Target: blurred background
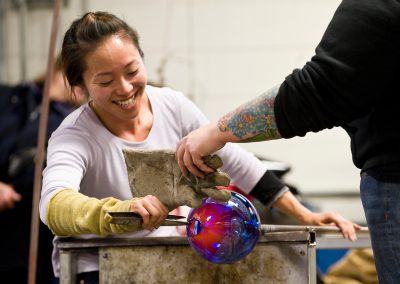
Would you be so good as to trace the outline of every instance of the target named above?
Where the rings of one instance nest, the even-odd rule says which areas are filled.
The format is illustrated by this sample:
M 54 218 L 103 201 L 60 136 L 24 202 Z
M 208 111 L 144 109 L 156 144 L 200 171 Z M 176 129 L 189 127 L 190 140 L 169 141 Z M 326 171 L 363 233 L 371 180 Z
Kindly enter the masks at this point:
M 302 67 L 311 57 L 340 0 L 251 0 L 245 1 L 225 0 L 63 0 L 57 46 L 59 50 L 64 32 L 73 20 L 87 11 L 105 10 L 118 15 L 138 30 L 145 55 L 145 62 L 150 81 L 181 91 L 198 105 L 211 120 L 215 120 L 223 114 L 280 83 L 293 69 Z M 359 197 L 359 170 L 352 164 L 349 140 L 345 132 L 338 127 L 316 135 L 312 133 L 300 138 L 241 145 L 260 157 L 282 163 L 291 170 L 284 176 L 285 181 L 299 189 L 305 201 L 322 210 L 333 210 L 354 221 L 364 225 L 365 220 Z M 53 0 L 0 0 L 0 83 L 12 84 L 29 80 L 46 68 L 52 16 Z

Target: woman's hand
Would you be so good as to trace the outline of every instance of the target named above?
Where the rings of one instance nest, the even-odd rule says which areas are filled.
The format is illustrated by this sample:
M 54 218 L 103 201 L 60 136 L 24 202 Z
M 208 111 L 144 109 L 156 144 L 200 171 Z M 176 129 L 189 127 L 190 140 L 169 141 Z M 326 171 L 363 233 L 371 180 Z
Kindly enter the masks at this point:
M 133 199 L 133 200 L 130 206 L 130 211 L 134 212 L 142 216 L 143 221 L 142 225 L 144 229 L 152 230 L 157 229 L 166 218 L 169 213 L 167 207 L 164 206 L 158 198 L 152 195 L 148 195 L 142 198 Z
M 346 219 L 340 215 L 334 212 L 326 212 L 316 213 L 311 211 L 297 200 L 297 199 L 290 191 L 286 191 L 273 205 L 276 208 L 287 215 L 292 217 L 300 223 L 304 225 L 331 226 L 337 226 L 341 231 L 343 237 L 352 241 L 357 240 L 356 231 L 361 229 L 360 226 Z
M 12 185 L 7 184 L 0 182 L 0 212 L 8 209 L 12 209 L 18 201 L 19 202 L 22 198 L 22 196 L 16 192 L 12 186 Z
M 318 213 L 310 212 L 306 218 L 302 222 L 306 225 L 330 226 L 335 226 L 339 227 L 344 238 L 354 241 L 357 240 L 356 231 L 362 229 L 359 225 L 352 222 L 346 219 L 337 213 L 333 212 L 324 212 Z

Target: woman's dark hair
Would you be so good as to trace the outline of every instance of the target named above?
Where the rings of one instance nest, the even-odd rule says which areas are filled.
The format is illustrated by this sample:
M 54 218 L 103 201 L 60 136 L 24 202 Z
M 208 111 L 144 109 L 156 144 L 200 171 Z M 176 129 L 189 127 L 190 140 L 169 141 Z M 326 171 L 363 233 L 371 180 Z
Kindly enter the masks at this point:
M 63 39 L 61 55 L 63 68 L 64 73 L 71 87 L 72 86 L 83 85 L 83 80 L 82 75 L 86 69 L 85 58 L 88 53 L 92 51 L 101 43 L 110 36 L 117 34 L 127 37 L 132 40 L 133 43 L 143 58 L 144 54 L 140 47 L 138 33 L 125 22 L 114 15 L 106 12 L 89 12 L 73 22 L 65 34 Z

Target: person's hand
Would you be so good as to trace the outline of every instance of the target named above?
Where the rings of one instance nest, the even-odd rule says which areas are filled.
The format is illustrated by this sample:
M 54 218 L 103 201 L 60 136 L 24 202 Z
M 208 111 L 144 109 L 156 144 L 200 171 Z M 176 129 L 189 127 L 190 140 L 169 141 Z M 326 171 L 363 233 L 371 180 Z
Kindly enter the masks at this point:
M 19 202 L 22 198 L 22 196 L 16 192 L 12 186 L 8 184 L 1 182 L 0 183 L 0 212 L 8 209 L 12 209 L 18 201 Z
M 285 214 L 294 218 L 300 223 L 304 225 L 331 226 L 336 226 L 340 229 L 342 234 L 344 238 L 351 240 L 356 240 L 356 230 L 360 230 L 362 228 L 360 226 L 344 218 L 340 215 L 334 212 L 326 212 L 316 213 L 309 210 L 309 209 L 299 202 L 297 198 L 289 191 L 286 191 L 281 197 L 277 199 L 273 206 Z
M 352 222 L 346 219 L 340 215 L 334 212 L 325 212 L 317 213 L 311 212 L 303 222 L 303 223 L 308 225 L 329 226 L 335 226 L 339 227 L 344 238 L 348 239 L 352 241 L 357 240 L 356 231 L 362 229 L 359 225 Z
M 211 123 L 193 131 L 182 139 L 177 146 L 176 151 L 176 158 L 181 172 L 186 176 L 189 172 L 196 176 L 203 178 L 206 173 L 210 173 L 214 171 L 213 168 L 208 166 L 204 159 L 207 156 L 222 148 L 227 143 L 223 140 L 223 136 L 216 123 Z
M 222 161 L 217 155 L 211 156 L 206 158 L 206 162 L 213 170 L 213 172 L 206 174 L 203 180 L 192 175 L 183 176 L 176 161 L 174 151 L 166 150 L 136 150 L 124 149 L 123 151 L 128 173 L 128 180 L 133 197 L 143 197 L 149 195 L 155 195 L 170 211 L 179 206 L 186 205 L 190 207 L 197 207 L 201 206 L 203 198 L 210 197 L 223 202 L 228 201 L 231 196 L 228 191 L 216 189 L 215 186 L 228 186 L 230 182 L 230 177 L 217 169 L 222 166 Z
M 137 213 L 141 216 L 143 220 L 142 227 L 149 230 L 157 229 L 166 218 L 169 212 L 166 206 L 164 206 L 158 198 L 152 195 L 148 195 L 142 198 L 133 199 L 130 206 L 130 211 Z

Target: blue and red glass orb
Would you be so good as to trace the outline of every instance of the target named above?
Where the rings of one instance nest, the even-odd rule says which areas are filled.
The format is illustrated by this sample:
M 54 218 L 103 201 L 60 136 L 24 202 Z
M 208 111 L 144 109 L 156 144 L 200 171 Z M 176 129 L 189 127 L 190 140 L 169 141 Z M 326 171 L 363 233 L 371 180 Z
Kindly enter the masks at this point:
M 255 208 L 248 199 L 239 193 L 231 192 L 232 198 L 227 202 L 220 202 L 210 198 L 204 200 L 202 206 L 191 210 L 188 217 L 189 224 L 187 227 L 187 235 L 190 245 L 198 255 L 211 262 L 221 264 L 231 263 L 241 259 L 246 256 L 252 251 L 260 236 L 261 232 L 261 226 L 259 217 Z

